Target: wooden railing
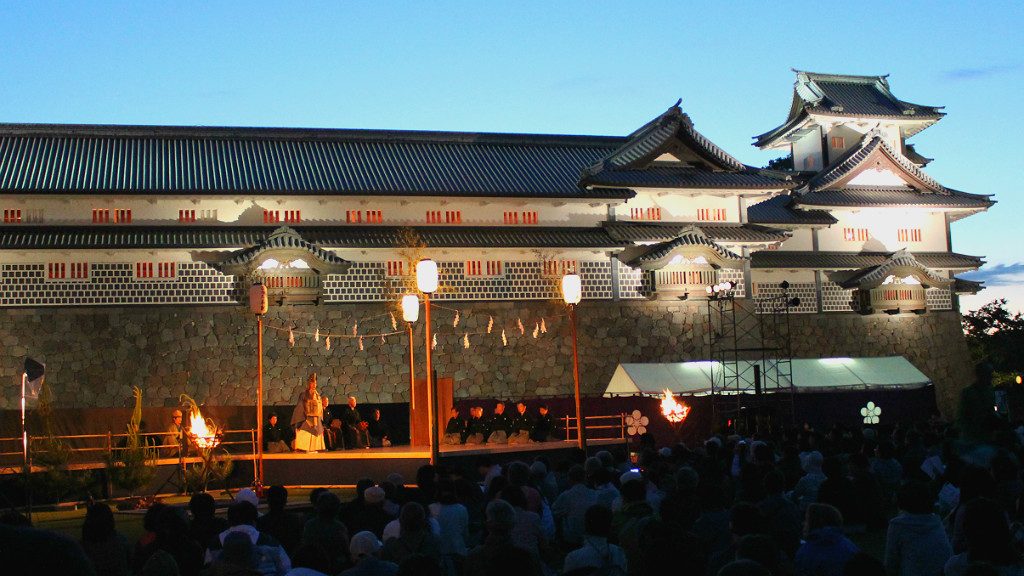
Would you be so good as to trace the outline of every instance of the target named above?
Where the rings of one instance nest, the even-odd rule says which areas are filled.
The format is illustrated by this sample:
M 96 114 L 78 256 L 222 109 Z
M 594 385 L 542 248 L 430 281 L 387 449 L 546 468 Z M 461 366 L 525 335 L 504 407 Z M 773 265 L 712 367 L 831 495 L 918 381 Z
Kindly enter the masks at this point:
M 587 439 L 611 439 L 626 440 L 626 414 L 619 414 L 615 415 L 606 415 L 584 416 L 584 432 Z M 566 441 L 572 441 L 577 439 L 577 417 L 568 415 L 562 418 L 566 434 Z

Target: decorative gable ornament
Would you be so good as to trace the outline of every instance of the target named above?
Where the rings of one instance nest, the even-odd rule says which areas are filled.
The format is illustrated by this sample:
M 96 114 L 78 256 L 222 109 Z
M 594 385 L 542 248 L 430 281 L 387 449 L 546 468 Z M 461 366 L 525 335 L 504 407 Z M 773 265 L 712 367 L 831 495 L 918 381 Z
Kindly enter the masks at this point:
M 274 230 L 266 239 L 254 246 L 234 252 L 227 259 L 210 264 L 225 274 L 231 274 L 240 279 L 261 283 L 266 287 L 269 301 L 278 304 L 318 303 L 322 301 L 323 276 L 330 274 L 340 274 L 347 271 L 351 263 L 305 239 L 294 229 L 284 226 Z

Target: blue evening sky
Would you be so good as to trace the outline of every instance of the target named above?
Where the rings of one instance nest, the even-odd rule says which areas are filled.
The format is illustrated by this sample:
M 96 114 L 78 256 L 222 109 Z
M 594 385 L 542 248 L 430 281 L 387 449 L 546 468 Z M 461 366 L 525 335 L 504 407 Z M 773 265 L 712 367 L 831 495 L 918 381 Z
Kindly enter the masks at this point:
M 989 212 L 954 224 L 954 250 L 988 257 L 982 275 L 991 287 L 969 305 L 1003 295 L 1024 308 L 1024 254 L 1021 248 L 1021 146 L 1024 81 L 1024 2 L 553 2 L 257 2 L 23 2 L 0 0 L 0 122 L 292 126 L 624 135 L 680 99 L 701 132 L 746 163 L 761 166 L 776 154 L 753 149 L 750 138 L 783 122 L 790 103 L 794 69 L 855 74 L 889 74 L 893 91 L 906 101 L 945 106 L 948 117 L 912 139 L 920 153 L 936 159 L 926 170 L 946 186 L 974 193 L 995 194 L 999 203 Z

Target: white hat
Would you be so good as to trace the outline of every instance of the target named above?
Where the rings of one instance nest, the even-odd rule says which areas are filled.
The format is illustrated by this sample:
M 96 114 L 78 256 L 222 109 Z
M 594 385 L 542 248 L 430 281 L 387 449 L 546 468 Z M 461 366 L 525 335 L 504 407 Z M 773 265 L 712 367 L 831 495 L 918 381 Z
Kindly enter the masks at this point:
M 643 480 L 642 474 L 638 472 L 630 470 L 621 475 L 619 480 L 621 485 L 633 480 Z
M 386 495 L 384 489 L 379 486 L 373 486 L 366 489 L 363 494 L 365 502 L 369 504 L 376 504 L 384 501 Z
M 237 502 L 248 502 L 258 509 L 259 505 L 259 498 L 255 492 L 252 489 L 246 488 L 241 490 L 235 495 L 234 500 Z
M 373 532 L 367 531 L 362 531 L 351 537 L 349 548 L 353 560 L 357 560 L 363 557 L 374 554 L 381 549 L 382 544 Z

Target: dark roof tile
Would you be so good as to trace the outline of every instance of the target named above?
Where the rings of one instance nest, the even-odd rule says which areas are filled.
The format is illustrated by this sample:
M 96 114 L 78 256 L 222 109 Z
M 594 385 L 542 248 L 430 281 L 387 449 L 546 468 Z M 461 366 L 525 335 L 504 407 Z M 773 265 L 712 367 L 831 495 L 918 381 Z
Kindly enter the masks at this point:
M 748 207 L 747 214 L 749 222 L 754 224 L 771 225 L 795 225 L 828 226 L 839 222 L 827 212 L 822 210 L 802 210 L 795 207 L 794 197 L 787 195 L 779 195 Z
M 774 250 L 776 251 L 759 251 L 752 254 L 751 259 L 753 268 L 787 269 L 858 270 L 884 264 L 892 254 L 881 252 L 869 252 L 853 253 L 794 251 Z M 948 252 L 920 252 L 913 254 L 919 263 L 933 269 L 967 270 L 979 268 L 983 263 L 982 258 Z

